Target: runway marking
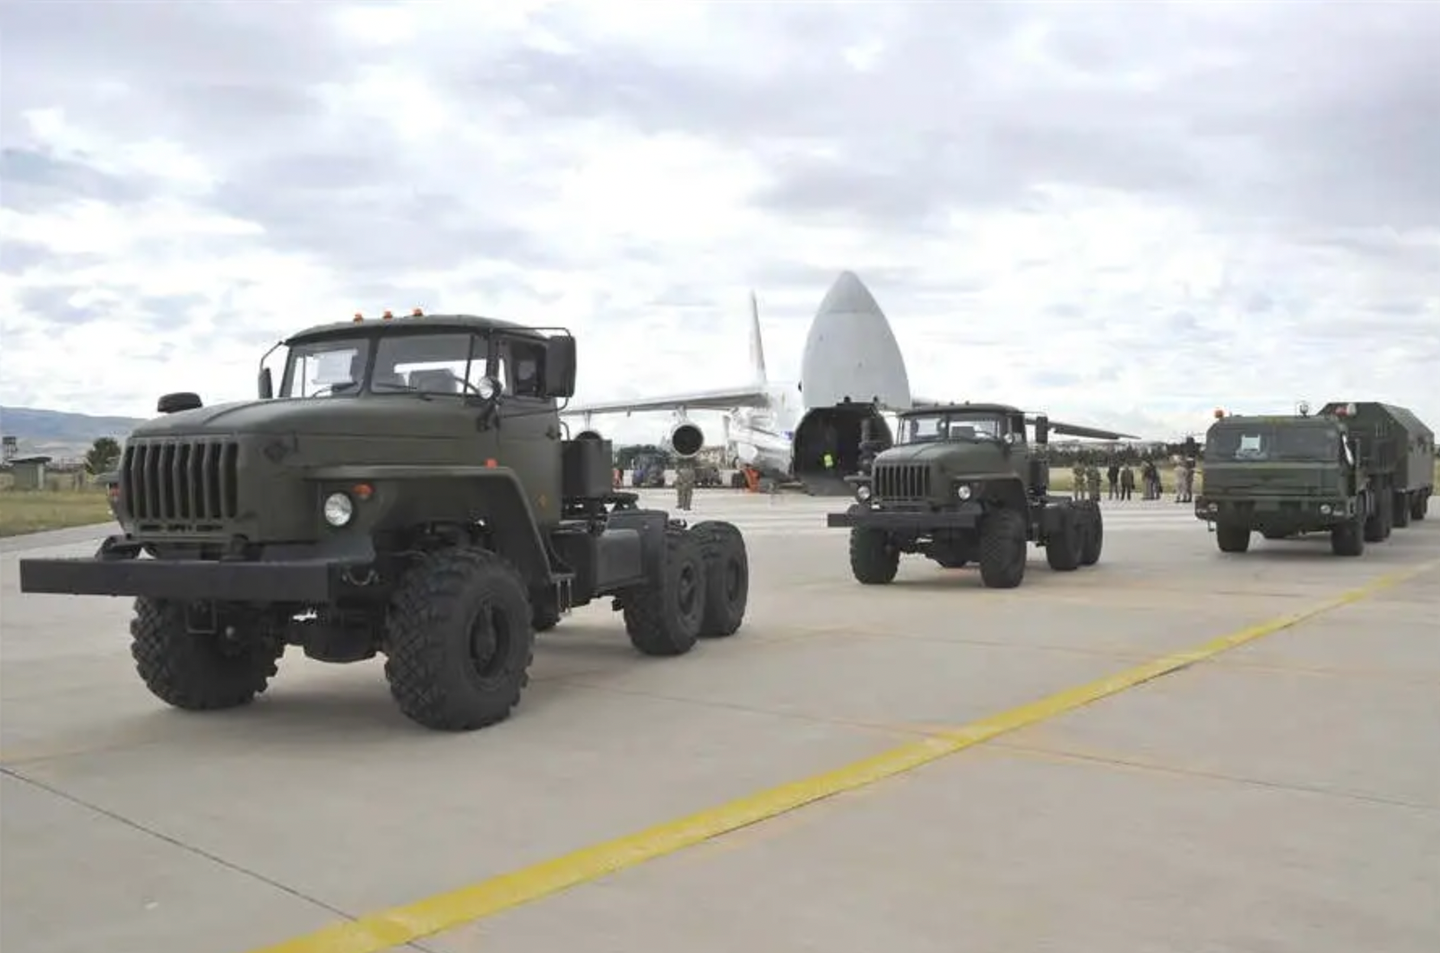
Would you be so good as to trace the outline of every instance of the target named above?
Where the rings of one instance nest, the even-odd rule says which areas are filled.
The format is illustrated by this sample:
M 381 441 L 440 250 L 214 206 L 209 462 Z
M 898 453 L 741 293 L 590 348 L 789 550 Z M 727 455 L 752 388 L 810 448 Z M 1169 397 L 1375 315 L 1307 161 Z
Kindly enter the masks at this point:
M 940 729 L 927 737 L 818 775 L 784 784 L 731 802 L 450 891 L 332 925 L 249 953 L 377 953 L 473 922 L 840 794 L 907 772 L 996 737 L 1041 722 L 1188 667 L 1206 659 L 1372 595 L 1440 565 L 1437 560 L 1386 575 L 1315 606 L 1208 641 L 1193 649 L 1166 656 L 955 729 Z

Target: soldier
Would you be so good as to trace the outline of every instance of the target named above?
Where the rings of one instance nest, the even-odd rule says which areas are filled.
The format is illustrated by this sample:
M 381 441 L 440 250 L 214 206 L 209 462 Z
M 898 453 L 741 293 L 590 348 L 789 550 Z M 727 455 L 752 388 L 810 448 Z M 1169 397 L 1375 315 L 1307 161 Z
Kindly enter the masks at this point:
M 1185 495 L 1185 486 L 1189 478 L 1189 469 L 1186 460 L 1182 457 L 1176 460 L 1175 471 L 1176 481 L 1174 502 L 1178 504 L 1188 498 Z
M 1127 501 L 1131 499 L 1135 485 L 1135 473 L 1129 463 L 1126 463 L 1120 471 L 1120 499 Z
M 1087 479 L 1090 500 L 1098 503 L 1101 498 L 1101 490 L 1102 480 L 1099 468 L 1096 465 L 1092 464 L 1088 466 Z
M 1183 497 L 1182 502 L 1193 502 L 1193 493 L 1194 481 L 1197 465 L 1197 461 L 1193 458 L 1188 458 L 1183 461 L 1184 465 L 1182 495 Z
M 1075 499 L 1081 499 L 1085 496 L 1087 489 L 1087 475 L 1086 468 L 1083 462 L 1078 457 L 1072 467 L 1073 495 Z
M 1119 472 L 1120 468 L 1118 462 L 1112 459 L 1108 467 L 1106 476 L 1109 499 L 1119 499 Z
M 675 485 L 677 493 L 677 508 L 686 511 L 691 510 L 691 506 L 696 476 L 693 465 L 690 460 L 683 460 L 678 465 Z

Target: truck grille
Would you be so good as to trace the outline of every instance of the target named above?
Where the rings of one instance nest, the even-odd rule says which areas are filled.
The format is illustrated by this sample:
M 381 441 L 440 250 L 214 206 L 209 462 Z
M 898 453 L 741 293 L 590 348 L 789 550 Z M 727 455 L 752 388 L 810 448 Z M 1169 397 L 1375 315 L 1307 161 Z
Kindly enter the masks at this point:
M 130 516 L 138 521 L 181 522 L 216 522 L 235 518 L 238 510 L 237 473 L 238 445 L 235 441 L 194 439 L 190 440 L 131 441 L 125 449 L 121 469 L 123 503 Z
M 929 498 L 931 489 L 930 479 L 931 471 L 928 464 L 878 464 L 874 466 L 872 475 L 873 491 L 875 497 L 881 500 L 920 500 Z

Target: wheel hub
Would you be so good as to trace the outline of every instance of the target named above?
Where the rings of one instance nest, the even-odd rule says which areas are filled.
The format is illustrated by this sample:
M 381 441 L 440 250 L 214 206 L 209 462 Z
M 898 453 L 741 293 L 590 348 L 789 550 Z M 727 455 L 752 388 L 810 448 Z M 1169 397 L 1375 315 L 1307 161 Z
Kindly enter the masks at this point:
M 741 586 L 741 573 L 738 561 L 733 559 L 726 562 L 725 567 L 725 589 L 728 599 L 738 598 Z
M 474 672 L 482 678 L 493 677 L 502 669 L 511 638 L 509 623 L 502 610 L 487 603 L 479 609 L 469 631 L 469 659 Z
M 697 597 L 698 584 L 694 567 L 687 565 L 682 568 L 677 579 L 677 604 L 683 614 L 688 615 L 694 611 Z

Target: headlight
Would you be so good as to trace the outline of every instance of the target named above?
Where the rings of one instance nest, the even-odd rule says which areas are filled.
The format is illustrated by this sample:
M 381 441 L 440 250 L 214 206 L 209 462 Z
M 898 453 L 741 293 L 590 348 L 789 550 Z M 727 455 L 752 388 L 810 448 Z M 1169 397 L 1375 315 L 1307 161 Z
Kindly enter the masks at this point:
M 1331 514 L 1332 510 L 1332 506 L 1327 503 L 1320 505 L 1319 510 L 1321 514 L 1327 515 Z
M 956 495 L 959 500 L 964 501 L 969 500 L 971 497 L 973 492 L 971 486 L 967 484 L 961 484 L 956 489 Z
M 485 376 L 480 379 L 476 386 L 476 390 L 483 399 L 488 400 L 492 400 L 499 394 L 500 390 L 498 382 L 489 376 Z
M 338 527 L 346 525 L 353 516 L 354 509 L 352 501 L 346 494 L 337 492 L 332 494 L 325 499 L 323 507 L 323 515 L 326 522 L 333 526 Z
M 855 495 L 858 501 L 865 502 L 871 498 L 872 494 L 871 488 L 867 485 L 862 485 L 857 488 Z

